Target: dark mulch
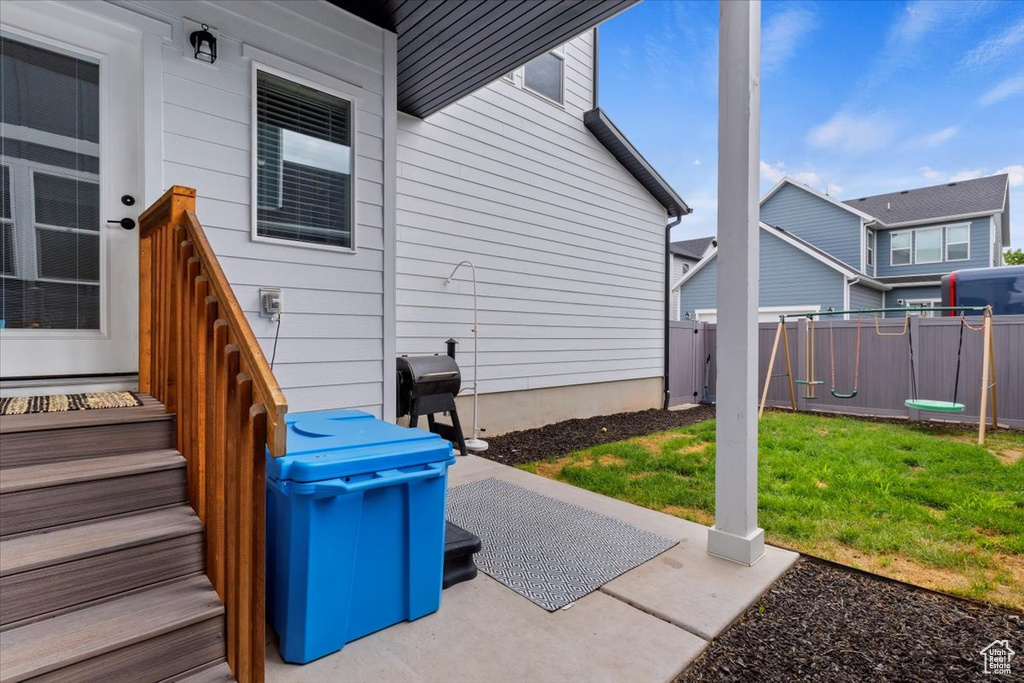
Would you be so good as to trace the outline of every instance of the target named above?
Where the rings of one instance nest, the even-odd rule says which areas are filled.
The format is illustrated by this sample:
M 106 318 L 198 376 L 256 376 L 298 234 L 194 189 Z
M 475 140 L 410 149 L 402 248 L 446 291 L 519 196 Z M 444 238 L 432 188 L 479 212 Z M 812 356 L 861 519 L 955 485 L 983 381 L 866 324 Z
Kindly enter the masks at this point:
M 862 683 L 866 681 L 973 681 L 995 678 L 983 674 L 981 650 L 996 639 L 1009 639 L 1011 649 L 1024 652 L 1024 614 L 945 596 L 804 557 L 734 625 L 710 645 L 703 655 L 676 679 L 676 683 L 754 681 L 820 681 Z M 1018 672 L 1016 660 L 1010 663 L 1016 681 Z M 1020 672 L 1024 674 L 1024 655 L 1020 655 Z
M 506 465 L 514 465 L 551 457 L 559 457 L 578 450 L 630 438 L 644 436 L 678 427 L 700 423 L 715 418 L 715 406 L 702 405 L 687 410 L 671 411 L 656 409 L 565 421 L 535 429 L 513 432 L 487 439 L 490 447 L 481 456 Z

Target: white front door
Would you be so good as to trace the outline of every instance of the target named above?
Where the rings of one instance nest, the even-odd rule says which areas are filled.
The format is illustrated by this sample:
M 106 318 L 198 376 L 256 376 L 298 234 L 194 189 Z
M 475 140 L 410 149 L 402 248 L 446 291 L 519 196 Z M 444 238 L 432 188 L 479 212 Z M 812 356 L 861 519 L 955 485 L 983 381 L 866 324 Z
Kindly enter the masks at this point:
M 133 199 L 140 197 L 139 168 L 140 51 L 138 35 L 70 7 L 55 4 L 4 0 L 0 5 L 0 257 L 0 376 L 8 386 L 18 378 L 71 377 L 136 373 L 138 368 L 138 231 L 125 229 L 117 220 L 135 219 L 142 208 Z

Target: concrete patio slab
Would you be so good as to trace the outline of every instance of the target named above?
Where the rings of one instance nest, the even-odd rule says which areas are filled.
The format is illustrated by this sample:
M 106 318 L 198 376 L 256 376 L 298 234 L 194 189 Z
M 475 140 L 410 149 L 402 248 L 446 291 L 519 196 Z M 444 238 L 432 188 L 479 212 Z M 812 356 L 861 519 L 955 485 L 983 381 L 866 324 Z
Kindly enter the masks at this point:
M 670 681 L 708 645 L 705 640 L 597 591 L 576 602 L 570 609 L 549 613 L 482 573 L 476 579 L 445 590 L 440 611 L 415 622 L 402 623 L 349 644 L 340 652 L 300 667 L 282 662 L 274 646 L 268 653 L 266 680 L 272 683 L 307 683 L 313 681 L 501 682 L 506 681 L 556 682 L 561 681 Z
M 317 681 L 535 681 L 540 683 L 575 680 L 600 681 L 670 681 L 705 648 L 709 639 L 719 633 L 762 594 L 797 559 L 796 553 L 768 547 L 764 558 L 753 567 L 745 567 L 706 555 L 707 527 L 472 456 L 460 457 L 449 473 L 450 488 L 492 476 L 678 540 L 679 545 L 628 572 L 564 610 L 550 613 L 485 575 L 444 591 L 440 612 L 412 623 L 402 623 L 349 644 L 341 651 L 304 666 L 287 665 L 280 658 L 273 637 L 268 649 L 267 680 L 273 683 Z
M 706 639 L 712 639 L 723 631 L 797 561 L 798 553 L 767 546 L 763 557 L 751 568 L 709 555 L 701 547 L 697 553 L 693 546 L 681 544 L 605 585 L 600 590 L 681 627 Z

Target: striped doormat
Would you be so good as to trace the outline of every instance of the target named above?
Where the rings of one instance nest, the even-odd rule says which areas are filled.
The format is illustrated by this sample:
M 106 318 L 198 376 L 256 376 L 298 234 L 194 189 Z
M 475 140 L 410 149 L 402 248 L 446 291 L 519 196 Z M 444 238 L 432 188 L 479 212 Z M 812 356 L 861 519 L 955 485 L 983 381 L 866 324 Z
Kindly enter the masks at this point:
M 33 413 L 49 413 L 110 408 L 138 407 L 143 403 L 130 391 L 112 391 L 110 392 L 99 392 L 20 397 L 0 398 L 0 416 L 9 416 Z

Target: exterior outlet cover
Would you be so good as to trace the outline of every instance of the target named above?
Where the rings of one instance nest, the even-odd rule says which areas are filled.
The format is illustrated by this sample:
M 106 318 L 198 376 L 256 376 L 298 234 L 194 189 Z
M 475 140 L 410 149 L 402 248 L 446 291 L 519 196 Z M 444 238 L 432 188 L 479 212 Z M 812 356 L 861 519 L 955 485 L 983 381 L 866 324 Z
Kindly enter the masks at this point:
M 259 291 L 260 295 L 260 316 L 270 318 L 283 312 L 283 297 L 281 288 L 261 287 Z

